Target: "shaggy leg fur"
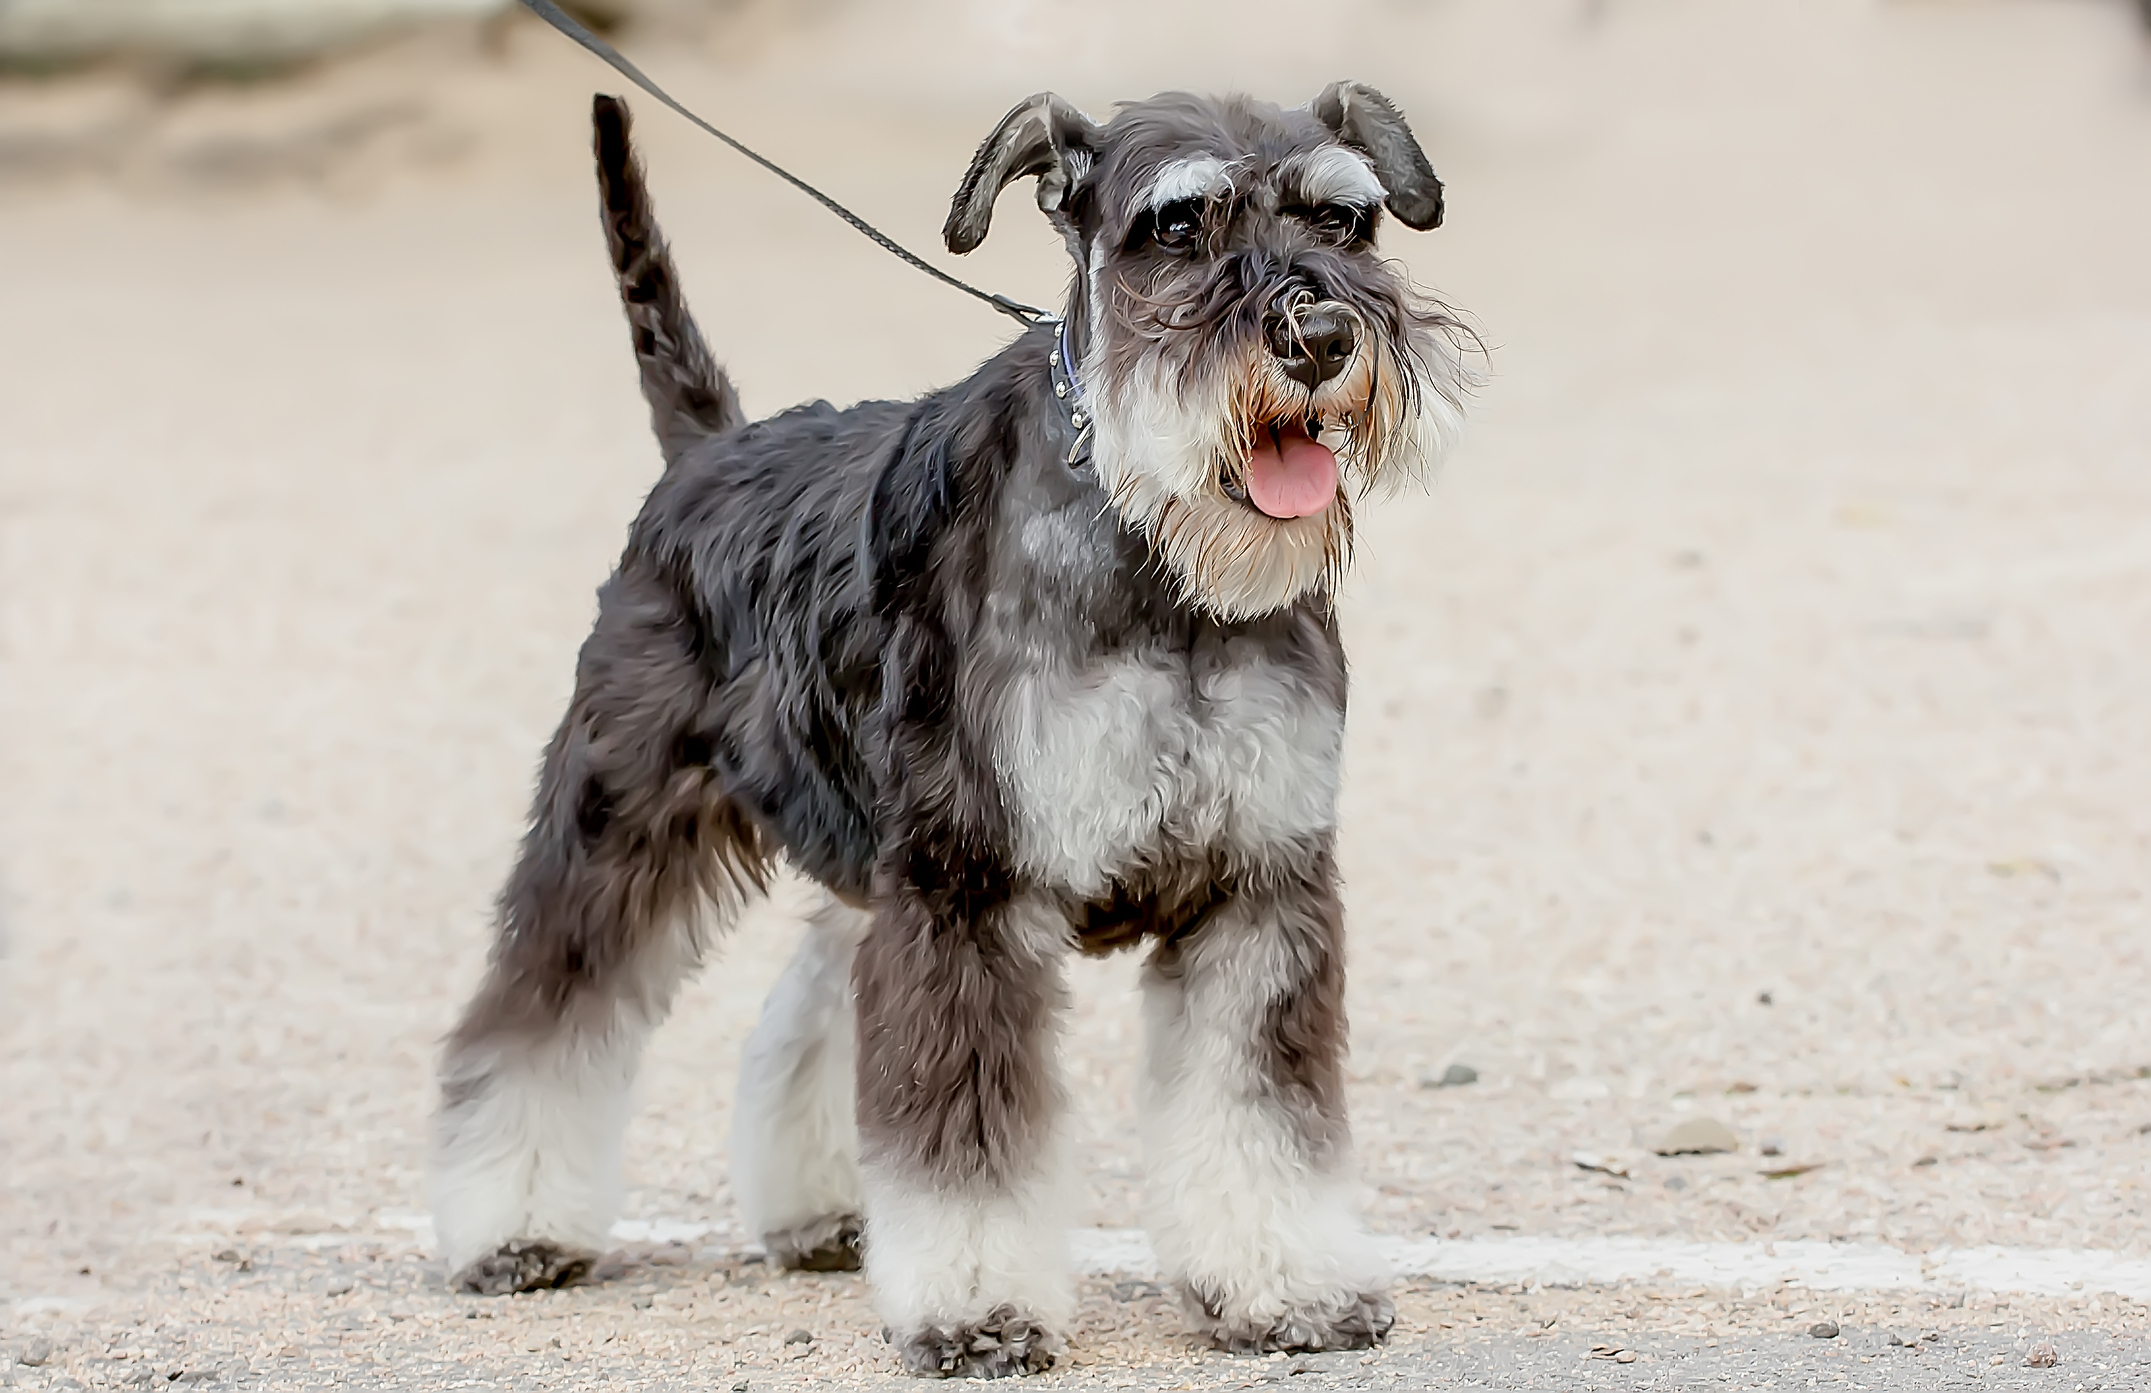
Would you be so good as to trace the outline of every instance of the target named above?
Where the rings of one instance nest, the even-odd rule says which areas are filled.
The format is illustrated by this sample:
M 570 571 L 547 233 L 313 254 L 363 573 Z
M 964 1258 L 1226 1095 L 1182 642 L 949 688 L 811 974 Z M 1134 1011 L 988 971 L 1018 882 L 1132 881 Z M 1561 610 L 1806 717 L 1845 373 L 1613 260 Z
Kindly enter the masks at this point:
M 658 586 L 616 577 L 601 595 L 601 619 L 581 655 L 574 702 L 546 754 L 530 830 L 501 901 L 501 923 L 486 977 L 446 1047 L 433 1161 L 434 1204 L 441 1249 L 462 1289 L 495 1293 L 557 1285 L 581 1276 L 602 1247 L 617 1204 L 621 1144 L 631 1084 L 645 1037 L 666 1013 L 680 981 L 701 959 L 706 909 L 728 919 L 745 889 L 759 887 L 764 866 L 752 827 L 718 789 L 692 734 L 705 726 L 710 693 L 670 597 Z
M 829 898 L 812 916 L 797 954 L 773 990 L 745 1050 L 732 1130 L 733 1191 L 749 1231 L 761 1237 L 773 1266 L 820 1271 L 857 1269 L 863 1207 L 855 1116 L 855 1053 L 851 969 L 857 945 L 870 921 L 869 914 Z
M 1036 1372 L 1052 1366 L 1073 1301 L 1067 1261 L 1057 1121 L 1063 1104 L 1052 1039 L 1063 996 L 1058 948 L 1067 928 L 1002 905 L 968 924 L 936 923 L 922 901 L 906 891 L 879 913 L 859 956 L 860 1109 L 867 1201 L 866 1262 L 894 1344 L 913 1373 L 989 1377 Z
M 1153 1195 L 1150 1233 L 1163 1263 L 1200 1328 L 1221 1348 L 1242 1352 L 1359 1348 L 1383 1338 L 1393 1322 L 1386 1267 L 1359 1223 L 1350 1199 L 1341 1067 L 1345 1042 L 1340 910 L 1326 854 L 1292 883 L 1243 893 L 1216 909 L 1197 932 L 1159 948 L 1144 978 L 1148 1058 L 1142 1105 Z

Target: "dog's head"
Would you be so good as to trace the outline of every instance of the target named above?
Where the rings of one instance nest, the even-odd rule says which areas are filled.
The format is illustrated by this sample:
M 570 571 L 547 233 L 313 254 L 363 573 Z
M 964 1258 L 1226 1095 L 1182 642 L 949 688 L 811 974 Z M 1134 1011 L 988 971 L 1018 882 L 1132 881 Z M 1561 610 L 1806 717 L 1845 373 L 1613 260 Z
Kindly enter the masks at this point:
M 1383 210 L 1415 230 L 1441 223 L 1442 187 L 1401 115 L 1375 90 L 1340 81 L 1303 108 L 1287 110 L 1243 98 L 1215 100 L 1174 93 L 1126 106 L 1102 126 L 1050 92 L 1018 105 L 980 147 L 954 200 L 944 236 L 951 251 L 968 252 L 985 238 L 996 194 L 1017 177 L 1037 176 L 1037 202 L 1062 233 L 1080 269 L 1070 303 L 1071 340 L 1094 425 L 1093 461 L 1115 507 L 1147 535 L 1194 602 L 1227 619 L 1263 614 L 1334 582 L 1351 552 L 1351 496 L 1430 466 L 1456 432 L 1466 377 L 1456 357 L 1457 322 L 1375 251 Z

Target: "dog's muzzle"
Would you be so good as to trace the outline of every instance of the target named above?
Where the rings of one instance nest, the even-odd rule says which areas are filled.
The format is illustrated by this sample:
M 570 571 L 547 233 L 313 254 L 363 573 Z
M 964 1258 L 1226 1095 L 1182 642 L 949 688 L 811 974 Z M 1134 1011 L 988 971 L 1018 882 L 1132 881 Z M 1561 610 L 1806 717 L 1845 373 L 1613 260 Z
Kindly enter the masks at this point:
M 1307 303 L 1305 292 L 1298 292 L 1292 304 L 1284 304 L 1266 320 L 1267 341 L 1284 374 L 1310 392 L 1345 371 L 1357 350 L 1357 320 L 1346 306 L 1335 302 Z

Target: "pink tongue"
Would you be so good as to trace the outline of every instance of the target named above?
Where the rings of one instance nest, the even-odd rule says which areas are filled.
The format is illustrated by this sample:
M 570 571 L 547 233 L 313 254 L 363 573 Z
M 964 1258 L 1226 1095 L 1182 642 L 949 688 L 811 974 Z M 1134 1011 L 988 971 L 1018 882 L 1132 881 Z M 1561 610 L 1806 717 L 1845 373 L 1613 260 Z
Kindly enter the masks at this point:
M 1338 484 L 1334 453 L 1297 428 L 1281 430 L 1274 436 L 1264 431 L 1246 460 L 1246 478 L 1250 499 L 1262 512 L 1276 519 L 1290 519 L 1314 515 L 1324 510 L 1334 498 Z

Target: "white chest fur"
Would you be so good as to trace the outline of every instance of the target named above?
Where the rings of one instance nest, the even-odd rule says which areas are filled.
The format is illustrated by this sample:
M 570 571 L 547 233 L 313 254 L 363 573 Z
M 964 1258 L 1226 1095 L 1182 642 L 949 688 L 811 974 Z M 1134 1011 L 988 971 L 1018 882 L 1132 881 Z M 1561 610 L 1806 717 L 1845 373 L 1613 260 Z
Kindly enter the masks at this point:
M 996 759 L 1014 828 L 1021 868 L 1060 888 L 1085 896 L 1103 894 L 1117 876 L 1145 861 L 1212 846 L 1251 856 L 1333 828 L 1342 748 L 1342 713 L 1290 670 L 1264 660 L 1191 669 L 1180 655 L 1116 658 L 1079 670 L 1048 669 L 1019 678 L 1008 693 L 997 735 Z

